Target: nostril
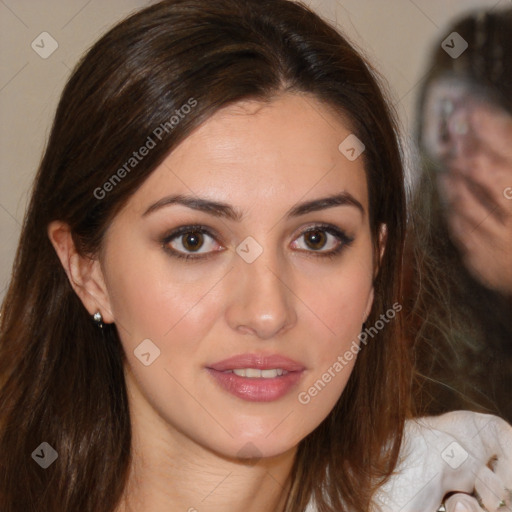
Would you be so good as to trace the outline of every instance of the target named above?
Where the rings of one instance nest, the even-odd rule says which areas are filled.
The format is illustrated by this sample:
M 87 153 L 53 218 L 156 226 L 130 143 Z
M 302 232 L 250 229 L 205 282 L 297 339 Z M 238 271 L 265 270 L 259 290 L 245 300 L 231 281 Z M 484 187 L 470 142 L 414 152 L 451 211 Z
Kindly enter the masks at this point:
M 237 329 L 243 334 L 253 334 L 255 333 L 254 329 L 251 328 L 244 325 L 240 325 Z
M 495 472 L 496 467 L 498 460 L 498 459 L 497 455 L 493 455 L 488 461 L 486 465 L 491 471 Z

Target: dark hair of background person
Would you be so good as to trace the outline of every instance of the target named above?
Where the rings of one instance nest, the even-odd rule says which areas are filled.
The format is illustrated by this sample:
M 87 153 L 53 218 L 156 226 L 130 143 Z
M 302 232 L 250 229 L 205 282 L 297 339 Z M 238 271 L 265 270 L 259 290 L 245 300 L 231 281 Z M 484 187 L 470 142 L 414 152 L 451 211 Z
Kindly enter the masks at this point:
M 110 222 L 134 192 L 178 143 L 221 108 L 248 98 L 268 102 L 283 92 L 308 93 L 332 109 L 366 145 L 364 156 L 369 195 L 371 231 L 377 256 L 379 225 L 388 224 L 387 246 L 375 283 L 375 303 L 366 325 L 371 325 L 400 298 L 400 277 L 405 225 L 405 206 L 402 162 L 394 117 L 379 87 L 377 75 L 340 34 L 305 6 L 284 0 L 169 0 L 144 8 L 110 30 L 88 52 L 75 69 L 62 94 L 47 147 L 36 178 L 14 264 L 12 280 L 2 308 L 0 342 L 0 511 L 5 512 L 47 511 L 113 512 L 121 497 L 131 459 L 130 416 L 123 374 L 124 353 L 114 324 L 98 329 L 72 289 L 47 235 L 47 224 L 57 219 L 68 223 L 80 254 L 97 255 Z M 320 426 L 300 443 L 292 474 L 293 480 L 286 511 L 300 512 L 313 494 L 321 511 L 367 511 L 375 485 L 395 468 L 403 427 L 410 403 L 410 377 L 407 351 L 399 314 L 359 354 L 355 368 L 339 402 Z M 102 201 L 96 198 L 93 191 L 107 181 L 158 125 L 165 122 L 193 96 L 198 103 Z M 32 451 L 44 440 L 58 451 L 58 459 L 44 471 L 31 458 Z
M 405 273 L 409 299 L 403 308 L 410 317 L 408 337 L 415 343 L 415 362 L 418 373 L 414 391 L 418 414 L 437 414 L 451 410 L 466 409 L 495 413 L 512 423 L 512 298 L 486 287 L 474 278 L 465 267 L 460 253 L 450 238 L 445 216 L 436 185 L 436 175 L 439 165 L 430 160 L 421 144 L 422 124 L 426 94 L 433 82 L 441 78 L 457 78 L 472 87 L 477 94 L 512 115 L 512 9 L 474 12 L 466 15 L 445 31 L 445 35 L 455 31 L 467 41 L 469 47 L 457 58 L 453 60 L 441 47 L 441 40 L 437 43 L 419 99 L 417 131 L 421 158 L 421 176 L 410 208 L 412 219 L 407 238 L 406 257 L 412 267 Z

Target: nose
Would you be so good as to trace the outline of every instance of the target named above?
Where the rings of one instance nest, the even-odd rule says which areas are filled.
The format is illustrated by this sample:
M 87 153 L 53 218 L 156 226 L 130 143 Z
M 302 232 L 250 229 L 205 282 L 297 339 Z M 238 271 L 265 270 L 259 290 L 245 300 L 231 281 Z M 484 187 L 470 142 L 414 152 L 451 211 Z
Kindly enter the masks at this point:
M 296 298 L 293 291 L 285 281 L 283 268 L 277 264 L 277 258 L 270 257 L 266 250 L 260 257 L 250 264 L 240 258 L 236 263 L 236 268 L 231 274 L 230 288 L 232 291 L 226 312 L 226 318 L 229 326 L 240 334 L 251 334 L 263 340 L 270 339 L 291 329 L 298 322 L 295 308 Z

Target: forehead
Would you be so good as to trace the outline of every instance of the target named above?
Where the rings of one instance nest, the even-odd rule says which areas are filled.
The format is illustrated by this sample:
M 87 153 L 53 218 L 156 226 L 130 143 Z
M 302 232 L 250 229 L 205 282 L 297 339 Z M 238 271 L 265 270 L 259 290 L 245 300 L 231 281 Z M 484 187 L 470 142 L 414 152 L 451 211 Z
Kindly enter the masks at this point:
M 143 208 L 146 202 L 166 193 L 188 193 L 225 201 L 256 204 L 266 202 L 292 204 L 305 197 L 345 190 L 353 194 L 367 208 L 366 176 L 362 157 L 350 161 L 338 147 L 352 133 L 346 120 L 311 95 L 285 94 L 267 103 L 252 100 L 240 102 L 219 110 L 179 144 L 150 176 L 136 194 L 137 208 Z

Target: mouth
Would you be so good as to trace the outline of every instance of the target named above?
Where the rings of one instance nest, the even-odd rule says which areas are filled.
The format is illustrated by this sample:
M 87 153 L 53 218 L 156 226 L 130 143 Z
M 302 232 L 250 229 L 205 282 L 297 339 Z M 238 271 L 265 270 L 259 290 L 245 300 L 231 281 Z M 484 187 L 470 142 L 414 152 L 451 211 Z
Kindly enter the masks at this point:
M 305 368 L 302 364 L 281 355 L 243 354 L 209 365 L 206 369 L 220 387 L 231 394 L 246 401 L 268 402 L 280 399 L 292 391 L 297 385 L 303 374 Z
M 245 368 L 241 368 L 239 369 L 227 370 L 222 373 L 232 373 L 240 377 L 253 378 L 273 378 L 284 375 L 288 374 L 289 372 L 280 368 L 272 369 Z

